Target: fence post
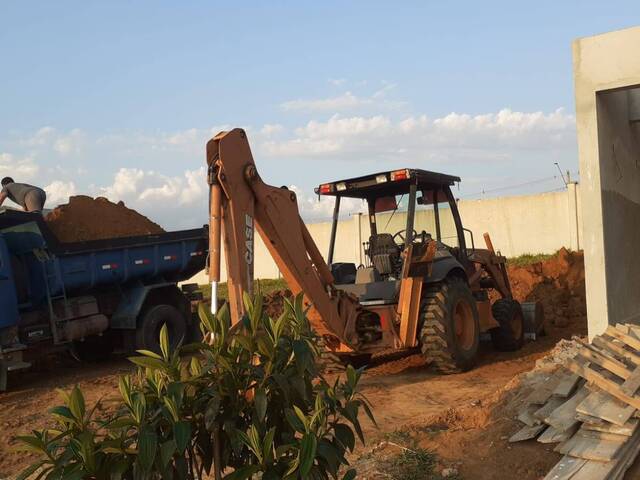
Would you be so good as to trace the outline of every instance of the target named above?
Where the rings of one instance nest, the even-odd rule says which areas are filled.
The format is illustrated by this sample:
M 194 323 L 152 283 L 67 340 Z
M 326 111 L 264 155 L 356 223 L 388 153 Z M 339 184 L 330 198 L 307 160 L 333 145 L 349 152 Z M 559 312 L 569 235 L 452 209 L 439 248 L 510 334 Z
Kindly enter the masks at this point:
M 568 204 L 569 238 L 569 248 L 575 251 L 580 250 L 581 235 L 579 229 L 577 197 L 577 182 L 569 182 L 567 185 Z

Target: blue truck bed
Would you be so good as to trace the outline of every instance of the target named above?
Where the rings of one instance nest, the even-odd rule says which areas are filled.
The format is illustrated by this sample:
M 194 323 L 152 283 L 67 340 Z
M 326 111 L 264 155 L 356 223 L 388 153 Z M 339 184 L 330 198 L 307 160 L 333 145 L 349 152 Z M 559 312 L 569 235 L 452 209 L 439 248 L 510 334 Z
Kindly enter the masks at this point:
M 207 227 L 159 234 L 62 244 L 53 234 L 40 214 L 7 211 L 0 214 L 0 365 L 3 360 L 3 351 L 18 341 L 26 346 L 51 340 L 53 344 L 77 343 L 113 331 L 131 331 L 137 336 L 132 340 L 137 346 L 153 348 L 158 325 L 167 324 L 172 325 L 177 341 L 186 335 L 192 320 L 194 293 L 178 290 L 177 283 L 188 279 L 204 268 L 207 254 Z M 2 386 L 2 372 L 0 367 L 0 391 Z

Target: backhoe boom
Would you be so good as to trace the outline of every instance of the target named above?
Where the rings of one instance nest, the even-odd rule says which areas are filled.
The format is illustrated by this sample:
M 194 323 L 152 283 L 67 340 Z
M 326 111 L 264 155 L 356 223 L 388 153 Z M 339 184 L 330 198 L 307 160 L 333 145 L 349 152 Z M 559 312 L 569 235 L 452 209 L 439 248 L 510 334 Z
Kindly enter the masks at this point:
M 219 134 L 207 143 L 206 157 L 209 170 L 210 200 L 210 257 L 209 276 L 213 286 L 220 280 L 220 238 L 225 252 L 230 309 L 233 323 L 238 322 L 244 312 L 242 292 L 252 293 L 255 252 L 255 230 L 257 230 L 287 283 L 294 294 L 302 292 L 309 310 L 308 317 L 314 329 L 332 349 L 351 350 L 358 342 L 355 325 L 360 309 L 358 301 L 354 296 L 334 288 L 334 278 L 300 216 L 295 193 L 285 188 L 279 188 L 265 184 L 258 174 L 244 130 L 235 129 Z

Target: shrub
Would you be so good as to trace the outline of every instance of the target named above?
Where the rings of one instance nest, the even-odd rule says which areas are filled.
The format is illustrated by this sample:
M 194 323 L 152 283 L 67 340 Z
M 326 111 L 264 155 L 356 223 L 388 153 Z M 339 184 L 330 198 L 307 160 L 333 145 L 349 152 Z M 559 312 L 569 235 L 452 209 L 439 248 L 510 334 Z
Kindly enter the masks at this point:
M 345 455 L 354 449 L 357 437 L 365 442 L 358 417 L 361 407 L 373 421 L 369 405 L 356 389 L 362 371 L 347 367 L 346 378 L 328 383 L 318 371 L 319 346 L 306 317 L 301 296 L 286 301 L 284 314 L 276 319 L 269 318 L 262 312 L 262 297 L 244 297 L 246 314 L 238 325 L 231 326 L 228 310 L 224 307 L 214 318 L 202 304 L 199 311 L 204 341 L 170 351 L 167 331 L 164 326 L 160 334 L 161 352 L 139 351 L 140 356 L 130 358 L 138 367 L 137 375 L 121 377 L 119 387 L 122 400 L 116 411 L 105 418 L 96 418 L 95 409 L 87 410 L 82 392 L 76 387 L 64 396 L 65 404 L 50 410 L 57 427 L 19 437 L 25 448 L 42 454 L 43 458 L 21 473 L 19 480 L 30 477 L 52 479 L 195 479 L 207 474 L 230 480 L 257 479 L 317 479 L 338 478 L 340 467 L 348 465 Z M 355 470 L 348 470 L 343 479 L 355 478 Z

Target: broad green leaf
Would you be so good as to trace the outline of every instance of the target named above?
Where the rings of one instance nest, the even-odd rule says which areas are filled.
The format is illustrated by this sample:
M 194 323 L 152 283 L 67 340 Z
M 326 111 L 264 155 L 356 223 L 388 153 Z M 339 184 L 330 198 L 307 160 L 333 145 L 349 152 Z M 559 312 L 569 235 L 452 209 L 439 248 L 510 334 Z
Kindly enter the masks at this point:
M 213 427 L 219 412 L 221 403 L 221 399 L 218 393 L 214 392 L 211 397 L 207 404 L 205 412 L 205 425 L 208 430 L 211 430 Z
M 67 423 L 75 420 L 73 415 L 68 407 L 64 406 L 57 406 L 49 410 L 49 413 L 56 417 L 61 421 Z
M 32 451 L 38 453 L 42 453 L 46 452 L 46 446 L 42 440 L 38 436 L 35 435 L 31 436 L 16 436 L 15 438 L 24 445 L 18 447 L 19 450 L 23 450 Z
M 83 395 L 76 384 L 72 390 L 69 396 L 69 402 L 68 407 L 74 417 L 78 422 L 82 422 L 84 418 L 85 412 L 85 403 Z
M 258 420 L 263 423 L 267 410 L 268 405 L 267 404 L 267 397 L 264 389 L 258 389 L 255 395 L 254 402 Z
M 263 440 L 262 452 L 263 456 L 263 462 L 267 463 L 271 462 L 273 456 L 274 444 L 274 438 L 276 431 L 276 427 L 272 427 L 265 436 Z
M 189 443 L 191 432 L 191 427 L 189 423 L 185 421 L 180 421 L 175 423 L 173 427 L 174 432 L 174 436 L 177 448 L 179 453 L 183 454 Z
M 45 460 L 41 460 L 31 465 L 23 470 L 20 474 L 15 477 L 15 480 L 24 480 L 30 477 L 40 468 L 48 461 Z
M 169 343 L 169 339 L 168 328 L 165 322 L 162 327 L 160 333 L 159 341 L 162 354 L 164 360 L 168 360 L 170 358 Z
M 170 440 L 163 443 L 160 448 L 160 457 L 162 466 L 165 467 L 169 463 L 173 456 L 176 451 L 176 444 L 174 440 Z
M 136 350 L 136 352 L 142 355 L 160 360 L 164 359 L 163 358 L 162 356 L 154 352 L 149 350 L 142 349 L 140 350 Z
M 342 480 L 352 480 L 356 478 L 357 473 L 355 469 L 351 469 L 347 471 L 343 477 Z
M 341 423 L 337 423 L 334 427 L 334 433 L 337 440 L 346 448 L 350 451 L 353 452 L 355 445 L 355 436 L 353 430 L 348 425 Z
M 311 434 L 305 434 L 301 440 L 300 455 L 300 475 L 306 479 L 313 465 L 316 453 L 317 441 L 315 435 Z
M 146 368 L 153 370 L 165 370 L 166 368 L 165 363 L 161 360 L 153 358 L 147 357 L 141 356 L 143 357 L 129 357 L 128 359 L 133 363 L 141 367 Z
M 256 465 L 251 465 L 244 467 L 240 468 L 229 474 L 224 477 L 224 480 L 247 480 L 251 479 L 253 475 L 260 471 L 260 466 Z
M 143 471 L 148 472 L 153 464 L 156 454 L 158 440 L 155 431 L 148 427 L 143 427 L 139 434 L 138 443 L 138 462 Z
M 318 457 L 322 458 L 326 462 L 329 472 L 335 476 L 337 473 L 341 462 L 340 461 L 341 456 L 334 445 L 326 439 L 320 439 L 317 446 L 317 453 Z

